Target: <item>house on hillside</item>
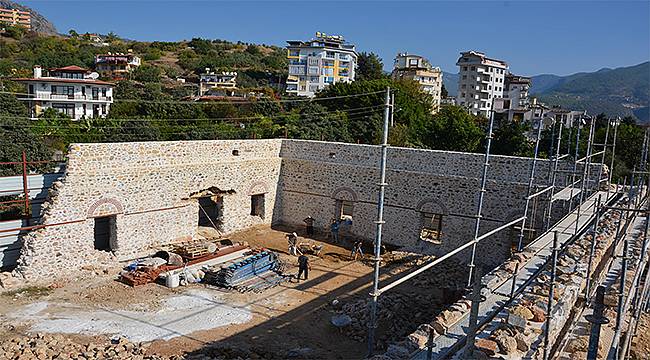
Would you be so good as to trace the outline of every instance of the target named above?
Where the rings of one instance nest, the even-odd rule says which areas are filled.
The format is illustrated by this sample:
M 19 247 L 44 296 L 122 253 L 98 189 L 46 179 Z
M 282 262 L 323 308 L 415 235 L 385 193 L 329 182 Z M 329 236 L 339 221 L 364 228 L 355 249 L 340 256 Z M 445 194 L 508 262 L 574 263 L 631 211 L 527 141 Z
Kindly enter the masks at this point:
M 0 8 L 0 28 L 2 25 L 21 26 L 31 30 L 31 16 L 29 12 L 14 9 L 10 9 Z
M 209 95 L 210 96 L 234 96 L 234 93 L 237 88 L 237 72 L 216 71 L 212 71 L 207 67 L 205 73 L 200 74 L 199 89 L 199 96 Z
M 116 80 L 123 80 L 128 78 L 128 74 L 141 65 L 141 59 L 137 56 L 131 53 L 126 54 L 120 53 L 113 53 L 109 52 L 106 54 L 101 54 L 95 55 L 95 70 L 99 73 L 101 77 Z
M 51 69 L 44 75 L 41 66 L 34 66 L 32 78 L 15 78 L 11 80 L 26 84 L 28 95 L 18 98 L 28 103 L 31 118 L 37 118 L 45 109 L 53 108 L 69 116 L 74 120 L 85 118 L 91 118 L 104 117 L 108 114 L 110 106 L 113 102 L 113 83 L 97 80 L 98 74 L 92 73 L 87 69 L 76 66 L 69 66 Z

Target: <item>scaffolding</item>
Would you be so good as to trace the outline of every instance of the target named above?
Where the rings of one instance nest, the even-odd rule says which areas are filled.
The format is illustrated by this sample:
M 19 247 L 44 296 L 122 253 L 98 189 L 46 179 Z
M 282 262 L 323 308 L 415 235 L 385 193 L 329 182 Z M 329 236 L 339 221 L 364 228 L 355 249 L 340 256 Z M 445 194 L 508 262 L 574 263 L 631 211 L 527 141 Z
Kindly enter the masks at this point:
M 390 290 L 414 278 L 464 250 L 471 249 L 467 289 L 481 279 L 473 279 L 478 274 L 475 269 L 476 249 L 480 242 L 498 233 L 520 223 L 517 252 L 525 251 L 526 246 L 523 242 L 524 232 L 529 221 L 534 225 L 535 215 L 530 219 L 528 208 L 532 199 L 536 203 L 541 195 L 548 194 L 543 227 L 545 235 L 550 230 L 554 202 L 561 199 L 558 195 L 569 191 L 569 213 L 573 208 L 575 184 L 580 183 L 579 201 L 577 205 L 577 215 L 571 243 L 590 226 L 579 229 L 580 213 L 583 202 L 606 181 L 608 186 L 605 201 L 599 200 L 598 205 L 593 206 L 593 214 L 599 214 L 610 199 L 609 190 L 612 179 L 613 159 L 616 143 L 617 130 L 620 120 L 612 122 L 608 120 L 604 144 L 597 144 L 603 147 L 602 151 L 593 153 L 595 126 L 595 118 L 585 115 L 580 118 L 577 130 L 575 152 L 573 159 L 573 171 L 558 170 L 560 160 L 570 156 L 572 131 L 570 131 L 566 154 L 561 154 L 563 122 L 560 121 L 557 142 L 555 141 L 555 125 L 552 132 L 553 139 L 549 156 L 548 186 L 533 192 L 536 175 L 539 152 L 539 145 L 543 123 L 541 119 L 537 125 L 535 141 L 535 148 L 528 179 L 523 215 L 481 235 L 480 231 L 484 198 L 490 163 L 490 152 L 494 119 L 494 112 L 490 115 L 486 136 L 486 146 L 478 195 L 473 239 L 401 277 L 383 286 L 379 287 L 379 274 L 381 238 L 383 220 L 383 203 L 385 182 L 388 130 L 393 104 L 390 90 L 386 91 L 383 140 L 381 150 L 378 214 L 376 225 L 377 230 L 375 244 L 373 289 L 371 293 L 369 334 L 368 339 L 368 356 L 374 355 L 374 338 L 376 327 L 376 309 L 378 297 Z M 589 130 L 586 153 L 583 158 L 578 158 L 581 128 L 589 120 Z M 605 154 L 608 147 L 612 147 L 612 160 L 608 178 L 602 179 Z M 592 159 L 601 154 L 597 180 L 591 180 Z M 564 188 L 558 190 L 557 174 L 566 172 Z M 608 144 L 610 125 L 614 127 L 614 139 L 612 144 Z M 427 358 L 431 358 L 433 344 L 432 337 L 428 343 Z M 514 297 L 517 269 L 513 275 L 513 288 L 510 301 Z M 553 246 L 554 259 L 560 250 L 555 239 Z M 465 350 L 472 350 L 474 346 L 472 339 L 465 346 Z M 476 313 L 469 324 L 477 324 Z M 456 340 L 461 344 L 470 337 Z M 582 171 L 578 173 L 578 164 L 582 165 Z M 647 134 L 646 146 L 650 139 Z M 540 268 L 534 276 L 539 276 Z M 552 125 L 556 120 L 551 117 Z M 650 294 L 649 290 L 643 294 Z M 549 299 L 553 296 L 551 292 Z

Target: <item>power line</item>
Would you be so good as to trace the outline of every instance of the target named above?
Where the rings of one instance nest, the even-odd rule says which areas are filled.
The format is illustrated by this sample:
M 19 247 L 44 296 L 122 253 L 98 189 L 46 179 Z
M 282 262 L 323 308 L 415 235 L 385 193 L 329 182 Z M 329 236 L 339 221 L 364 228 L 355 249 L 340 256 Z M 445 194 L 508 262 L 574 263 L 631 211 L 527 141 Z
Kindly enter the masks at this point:
M 377 105 L 373 106 L 353 108 L 345 110 L 339 110 L 315 113 L 308 113 L 304 114 L 296 113 L 289 113 L 273 115 L 262 115 L 242 117 L 232 117 L 210 118 L 145 118 L 141 117 L 129 118 L 111 118 L 89 119 L 87 120 L 98 121 L 141 121 L 146 122 L 169 121 L 200 121 L 223 120 L 257 120 L 261 118 L 276 118 L 297 116 L 300 117 L 304 117 L 316 115 L 328 115 L 326 114 L 334 115 L 342 113 L 351 114 L 357 113 L 357 111 L 373 109 L 373 111 L 381 109 L 382 105 Z M 0 116 L 0 119 L 11 119 L 34 120 L 31 117 L 7 116 Z
M 306 102 L 312 102 L 329 100 L 347 98 L 352 98 L 378 94 L 386 92 L 382 89 L 381 91 L 377 91 L 365 93 L 344 95 L 318 98 L 292 99 L 281 99 L 263 98 L 253 101 L 249 100 L 243 101 L 221 101 L 211 102 L 191 101 L 169 100 L 155 100 L 133 99 L 115 99 L 114 102 L 130 102 L 153 103 L 187 104 L 228 104 L 232 105 L 239 104 L 257 104 L 265 100 L 272 102 L 281 103 Z M 35 94 L 15 92 L 0 91 L 0 94 L 21 95 L 35 100 L 52 101 L 57 101 L 57 99 L 38 99 Z M 68 99 L 60 99 L 64 101 Z M 226 97 L 224 100 L 228 100 Z

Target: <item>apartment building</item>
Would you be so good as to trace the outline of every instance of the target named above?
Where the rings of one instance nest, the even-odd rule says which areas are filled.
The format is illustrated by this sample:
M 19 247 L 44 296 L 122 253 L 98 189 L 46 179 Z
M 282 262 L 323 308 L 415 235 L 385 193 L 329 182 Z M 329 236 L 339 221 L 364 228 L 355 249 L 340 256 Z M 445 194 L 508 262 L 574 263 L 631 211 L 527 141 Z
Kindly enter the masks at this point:
M 489 117 L 491 112 L 494 99 L 503 98 L 505 85 L 505 77 L 508 72 L 508 65 L 505 61 L 489 58 L 483 52 L 473 51 L 462 52 L 456 64 L 459 68 L 459 78 L 458 87 L 457 104 L 466 108 L 473 114 Z
M 128 78 L 128 74 L 141 65 L 141 58 L 130 53 L 126 54 L 120 53 L 110 53 L 105 54 L 99 54 L 95 56 L 95 70 L 99 73 L 101 77 L 116 80 L 123 80 Z
M 77 66 L 72 66 L 50 69 L 46 76 L 40 66 L 34 66 L 32 78 L 15 78 L 11 80 L 26 84 L 28 95 L 19 99 L 28 103 L 32 119 L 38 117 L 45 109 L 52 108 L 64 113 L 74 119 L 105 117 L 108 113 L 113 100 L 113 84 L 111 83 L 97 80 L 98 74 Z
M 209 95 L 218 96 L 233 96 L 235 91 L 237 88 L 237 72 L 225 72 L 211 71 L 210 68 L 206 68 L 204 73 L 200 74 L 199 89 L 199 96 Z
M 28 29 L 31 29 L 31 16 L 29 12 L 22 11 L 15 9 L 10 9 L 0 8 L 0 23 L 13 25 L 17 25 L 22 26 Z
M 438 67 L 433 67 L 428 60 L 421 56 L 405 53 L 401 53 L 396 56 L 394 63 L 394 68 L 391 75 L 395 79 L 406 79 L 415 81 L 419 83 L 423 91 L 429 94 L 433 97 L 433 113 L 438 112 L 441 104 L 442 78 L 442 70 Z
M 312 97 L 320 90 L 333 83 L 354 81 L 357 61 L 357 53 L 353 44 L 347 43 L 341 35 L 329 35 L 317 32 L 315 38 L 309 41 L 287 41 L 289 67 L 286 92 L 294 95 Z

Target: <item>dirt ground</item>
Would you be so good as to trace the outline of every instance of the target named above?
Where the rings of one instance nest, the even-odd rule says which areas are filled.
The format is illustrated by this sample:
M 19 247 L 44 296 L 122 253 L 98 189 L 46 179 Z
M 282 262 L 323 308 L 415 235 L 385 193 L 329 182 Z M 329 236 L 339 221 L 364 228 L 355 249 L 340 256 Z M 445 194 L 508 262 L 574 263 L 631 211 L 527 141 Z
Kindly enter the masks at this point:
M 642 313 L 640 319 L 638 328 L 635 339 L 633 339 L 632 346 L 630 353 L 630 358 L 633 359 L 645 360 L 650 359 L 650 314 L 646 313 Z
M 207 355 L 216 347 L 244 349 L 249 358 L 284 358 L 288 357 L 342 359 L 358 359 L 364 357 L 367 346 L 365 342 L 366 329 L 363 321 L 372 275 L 372 270 L 366 256 L 366 261 L 351 261 L 349 247 L 330 244 L 317 235 L 315 240 L 324 245 L 321 257 L 310 256 L 312 269 L 307 281 L 284 283 L 260 293 L 237 293 L 198 284 L 172 289 L 154 283 L 134 288 L 115 281 L 119 269 L 86 269 L 77 279 L 52 284 L 49 288 L 31 288 L 3 293 L 0 297 L 0 341 L 6 336 L 30 332 L 30 322 L 12 315 L 38 303 L 63 303 L 91 311 L 98 308 L 109 311 L 161 311 L 169 297 L 195 291 L 208 291 L 217 295 L 226 303 L 249 310 L 252 316 L 248 321 L 198 331 L 167 339 L 155 340 L 147 345 L 147 353 L 163 356 L 181 355 L 191 358 L 195 355 Z M 384 347 L 387 342 L 407 335 L 421 323 L 429 320 L 440 310 L 443 300 L 438 288 L 440 282 L 426 282 L 441 274 L 436 270 L 430 277 L 418 280 L 417 286 L 398 287 L 385 307 L 395 306 L 395 315 L 382 318 L 380 309 L 379 337 Z M 288 254 L 285 233 L 292 229 L 271 229 L 267 227 L 258 227 L 228 236 L 235 241 L 246 241 L 253 247 L 263 247 L 276 252 L 287 267 L 287 273 L 297 273 L 296 258 Z M 363 304 L 352 308 L 360 314 L 352 314 L 356 327 L 342 331 L 330 324 L 331 316 L 342 311 L 340 306 L 354 303 Z M 398 276 L 416 263 L 409 263 L 386 254 L 390 264 L 382 276 L 383 279 Z M 82 334 L 65 335 L 71 341 L 105 342 L 108 335 L 86 336 Z M 191 315 L 200 317 L 200 313 Z

